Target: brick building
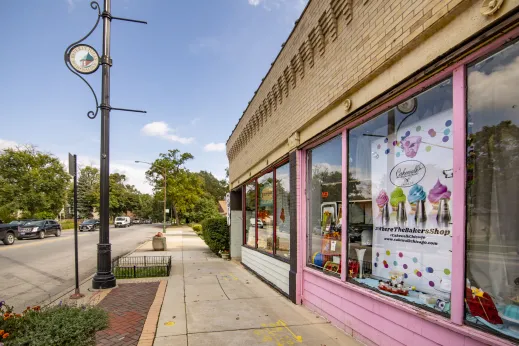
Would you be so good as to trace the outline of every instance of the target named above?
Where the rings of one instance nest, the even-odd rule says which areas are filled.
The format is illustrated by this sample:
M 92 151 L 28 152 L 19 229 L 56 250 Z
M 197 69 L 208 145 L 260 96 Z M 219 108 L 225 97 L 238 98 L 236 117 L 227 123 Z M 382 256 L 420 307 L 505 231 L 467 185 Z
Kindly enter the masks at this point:
M 326 317 L 336 326 L 369 345 L 506 345 L 519 343 L 519 236 L 517 232 L 519 197 L 519 107 L 519 0 L 311 0 L 227 141 L 227 153 L 230 164 L 231 209 L 231 254 L 294 302 L 305 305 Z

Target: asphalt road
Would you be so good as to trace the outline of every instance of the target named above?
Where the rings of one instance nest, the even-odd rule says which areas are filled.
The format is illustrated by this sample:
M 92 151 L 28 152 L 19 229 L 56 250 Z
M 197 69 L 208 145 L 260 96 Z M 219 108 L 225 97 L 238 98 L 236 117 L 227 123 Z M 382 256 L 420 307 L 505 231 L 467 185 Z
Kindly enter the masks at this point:
M 44 239 L 17 240 L 14 245 L 6 246 L 0 243 L 0 301 L 4 300 L 9 305 L 14 306 L 16 310 L 22 310 L 29 305 L 36 305 L 46 300 L 69 288 L 74 286 L 74 240 L 73 231 L 62 231 L 62 237 L 48 236 Z M 153 236 L 160 229 L 152 225 L 134 225 L 128 228 L 118 229 L 110 227 L 110 239 L 112 246 L 112 257 L 124 254 L 134 250 L 137 246 Z M 95 273 L 97 262 L 97 245 L 99 237 L 99 232 L 79 232 L 79 267 L 80 281 Z

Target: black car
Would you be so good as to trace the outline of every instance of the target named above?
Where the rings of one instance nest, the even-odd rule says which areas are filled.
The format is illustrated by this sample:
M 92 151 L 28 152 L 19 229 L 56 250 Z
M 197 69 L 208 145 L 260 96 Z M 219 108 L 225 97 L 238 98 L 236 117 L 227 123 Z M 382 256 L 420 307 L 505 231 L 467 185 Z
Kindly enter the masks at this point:
M 0 227 L 0 241 L 1 241 L 6 245 L 10 245 L 14 244 L 15 240 L 18 236 L 19 235 L 18 231 L 20 226 L 8 224 L 1 224 Z
M 29 238 L 36 238 L 43 239 L 46 235 L 51 234 L 55 235 L 57 237 L 61 236 L 61 225 L 57 221 L 53 220 L 40 220 L 36 221 L 30 221 L 26 223 L 22 226 L 20 226 L 19 230 L 18 239 Z
M 100 221 L 96 219 L 87 219 L 89 220 L 84 220 L 79 227 L 79 229 L 81 232 L 86 231 L 95 231 L 100 229 Z

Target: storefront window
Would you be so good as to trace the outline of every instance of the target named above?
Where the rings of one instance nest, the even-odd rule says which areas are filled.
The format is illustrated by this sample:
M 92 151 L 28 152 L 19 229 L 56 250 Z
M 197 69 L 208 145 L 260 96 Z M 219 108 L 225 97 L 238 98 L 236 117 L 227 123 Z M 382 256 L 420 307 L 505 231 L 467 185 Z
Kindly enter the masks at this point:
M 288 259 L 290 258 L 290 178 L 289 165 L 288 163 L 276 169 L 276 254 L 281 257 Z
M 248 246 L 255 247 L 256 243 L 255 239 L 256 233 L 255 229 L 256 209 L 256 186 L 254 181 L 246 185 L 245 194 L 246 194 L 245 199 L 245 241 Z
M 467 227 L 466 231 L 467 245 L 465 302 L 467 322 L 519 340 L 519 231 L 519 90 L 518 86 L 519 68 L 519 42 L 494 55 L 469 67 L 467 71 L 468 90 L 467 155 Z
M 257 216 L 258 238 L 257 244 L 258 249 L 271 253 L 273 252 L 273 245 L 274 201 L 273 173 L 271 172 L 258 178 L 258 207 Z
M 348 132 L 348 249 L 347 273 L 348 281 L 427 309 L 450 315 L 450 302 L 452 259 L 452 209 L 453 193 L 452 85 L 451 78 Z
M 336 276 L 340 276 L 341 254 L 341 227 L 342 209 L 341 205 L 342 187 L 342 136 L 338 136 L 319 146 L 308 151 L 307 156 L 308 171 L 307 204 L 307 209 L 309 225 L 307 239 L 308 245 L 307 256 L 307 265 L 325 273 Z

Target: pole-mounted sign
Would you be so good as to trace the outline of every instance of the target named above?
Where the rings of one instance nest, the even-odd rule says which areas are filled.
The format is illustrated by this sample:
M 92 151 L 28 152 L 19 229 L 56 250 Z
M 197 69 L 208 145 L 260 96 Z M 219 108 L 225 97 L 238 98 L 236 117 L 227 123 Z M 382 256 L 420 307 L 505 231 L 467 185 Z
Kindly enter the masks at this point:
M 96 72 L 96 71 L 100 65 L 100 59 L 98 54 L 96 50 L 92 47 L 84 44 L 80 44 L 72 47 L 68 56 L 68 61 L 74 70 L 79 73 L 84 74 L 90 74 Z
M 115 108 L 110 105 L 110 69 L 112 65 L 112 60 L 110 54 L 110 47 L 111 21 L 115 19 L 125 21 L 148 24 L 144 21 L 135 20 L 111 16 L 111 0 L 104 0 L 104 7 L 102 13 L 99 3 L 95 1 L 90 2 L 90 7 L 98 12 L 97 20 L 93 28 L 80 40 L 71 44 L 66 50 L 64 56 L 65 63 L 68 69 L 86 83 L 93 95 L 96 103 L 95 111 L 88 111 L 87 116 L 91 119 L 95 119 L 101 108 L 101 142 L 100 169 L 100 226 L 97 262 L 97 272 L 93 279 L 92 284 L 94 289 L 115 287 L 116 280 L 111 267 L 111 245 L 109 239 L 109 136 L 110 112 L 114 110 L 146 113 L 145 111 L 121 108 Z M 103 23 L 102 57 L 93 47 L 82 43 L 95 31 L 102 17 Z M 99 104 L 97 96 L 91 86 L 82 75 L 91 74 L 97 71 L 98 66 L 102 66 L 102 86 L 101 103 Z

